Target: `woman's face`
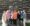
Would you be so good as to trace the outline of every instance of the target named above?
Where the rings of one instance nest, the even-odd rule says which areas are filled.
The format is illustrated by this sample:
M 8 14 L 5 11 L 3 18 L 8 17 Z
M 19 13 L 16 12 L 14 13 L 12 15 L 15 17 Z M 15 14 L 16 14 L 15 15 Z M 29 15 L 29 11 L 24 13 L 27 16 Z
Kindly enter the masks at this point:
M 19 11 L 18 12 L 19 14 Z

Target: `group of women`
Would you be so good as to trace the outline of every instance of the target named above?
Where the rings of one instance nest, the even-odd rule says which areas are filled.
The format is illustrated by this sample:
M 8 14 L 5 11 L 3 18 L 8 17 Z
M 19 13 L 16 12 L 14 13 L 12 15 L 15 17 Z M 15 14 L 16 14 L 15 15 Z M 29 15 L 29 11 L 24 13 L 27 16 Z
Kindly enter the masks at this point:
M 16 22 L 19 16 L 18 17 L 19 14 L 18 13 L 20 12 L 15 9 L 12 11 L 6 8 L 7 9 L 4 9 L 2 16 L 2 26 L 7 26 L 7 24 L 12 24 L 12 20 L 14 25 L 15 23 L 16 25 Z
M 15 24 L 16 26 L 17 20 L 18 18 L 20 22 L 20 20 L 22 20 L 24 19 L 21 19 L 21 15 L 20 11 L 15 10 L 17 9 L 12 10 L 12 11 L 6 8 L 5 8 L 2 15 L 2 26 L 9 26 L 11 24 Z

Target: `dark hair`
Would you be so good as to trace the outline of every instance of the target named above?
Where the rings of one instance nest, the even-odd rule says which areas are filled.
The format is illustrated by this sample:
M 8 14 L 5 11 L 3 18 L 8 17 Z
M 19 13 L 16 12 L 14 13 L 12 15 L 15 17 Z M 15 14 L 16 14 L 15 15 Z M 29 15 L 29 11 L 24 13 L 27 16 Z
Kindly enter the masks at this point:
M 9 9 L 6 7 L 2 10 L 5 11 Z

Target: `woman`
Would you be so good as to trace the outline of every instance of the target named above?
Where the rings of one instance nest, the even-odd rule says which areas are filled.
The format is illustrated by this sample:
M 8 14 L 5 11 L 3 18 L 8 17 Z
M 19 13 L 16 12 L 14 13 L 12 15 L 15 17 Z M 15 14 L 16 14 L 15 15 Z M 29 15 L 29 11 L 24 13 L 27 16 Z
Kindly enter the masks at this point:
M 13 18 L 13 11 L 11 11 L 9 21 L 10 23 L 8 24 L 12 24 Z
M 21 18 L 20 11 L 18 11 L 17 16 L 17 17 L 19 20 L 20 22 Z
M 18 11 L 17 16 L 18 20 L 17 18 L 17 26 L 20 26 L 21 21 L 20 23 L 21 18 L 20 11 Z
M 12 11 L 8 10 L 6 12 L 7 23 L 8 25 L 6 26 L 11 26 L 9 25 L 11 22 L 11 12 Z
M 24 12 L 23 15 L 23 26 L 27 26 L 25 25 L 26 23 L 26 19 L 27 21 L 26 17 L 26 13 L 24 9 L 23 11 Z
M 14 10 L 13 15 L 13 21 L 16 26 L 17 16 L 17 12 L 18 11 Z
M 5 8 L 2 15 L 2 26 L 7 26 L 6 20 L 7 22 L 6 14 L 7 9 L 8 10 L 5 6 Z

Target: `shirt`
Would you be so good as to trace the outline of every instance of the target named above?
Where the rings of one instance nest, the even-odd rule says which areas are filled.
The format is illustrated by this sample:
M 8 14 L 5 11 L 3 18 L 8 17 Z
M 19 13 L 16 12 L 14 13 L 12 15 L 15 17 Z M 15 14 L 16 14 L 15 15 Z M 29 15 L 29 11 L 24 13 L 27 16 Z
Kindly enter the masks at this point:
M 13 19 L 17 19 L 17 12 L 15 10 L 13 14 Z

